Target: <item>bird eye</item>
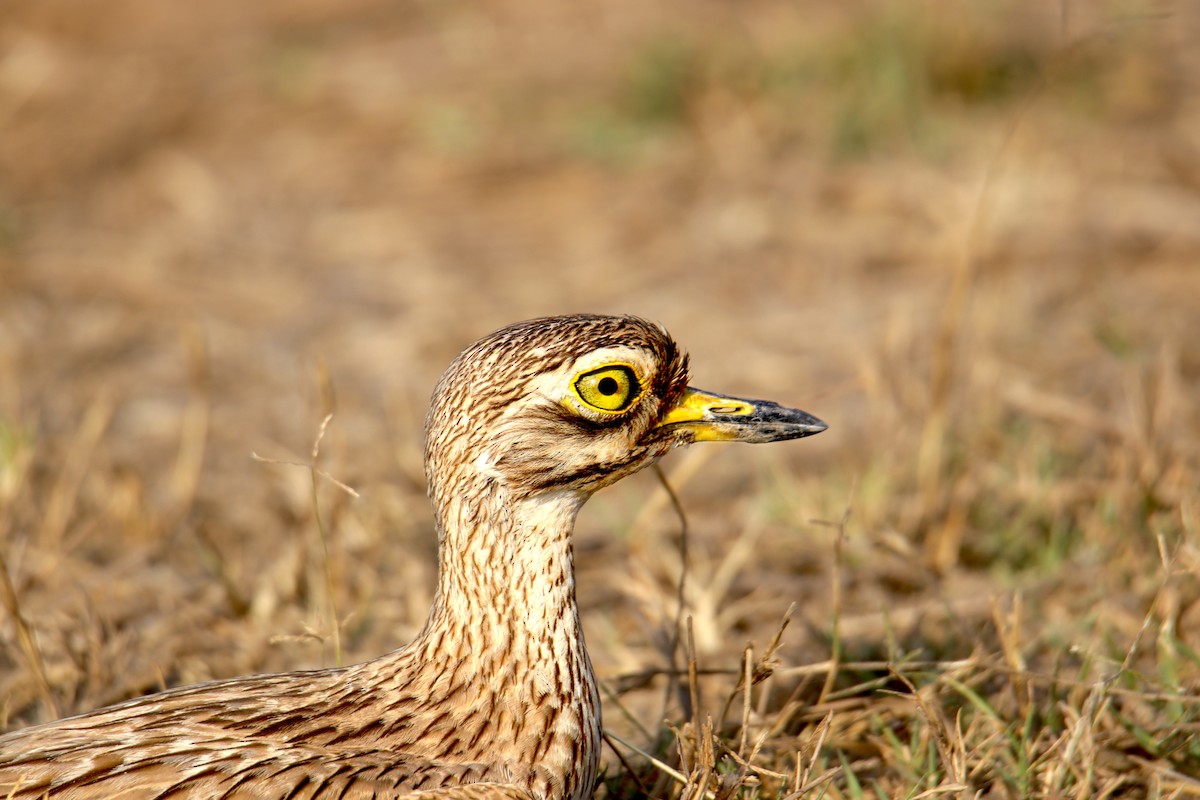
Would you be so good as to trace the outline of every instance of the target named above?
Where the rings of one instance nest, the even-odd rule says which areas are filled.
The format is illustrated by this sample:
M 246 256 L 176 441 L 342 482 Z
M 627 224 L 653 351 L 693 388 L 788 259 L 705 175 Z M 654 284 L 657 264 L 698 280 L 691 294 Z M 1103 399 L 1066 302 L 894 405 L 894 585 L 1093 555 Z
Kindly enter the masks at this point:
M 623 365 L 609 365 L 584 373 L 577 378 L 574 385 L 579 397 L 588 405 L 598 410 L 610 412 L 621 412 L 628 408 L 641 394 L 641 387 L 635 372 L 630 367 Z

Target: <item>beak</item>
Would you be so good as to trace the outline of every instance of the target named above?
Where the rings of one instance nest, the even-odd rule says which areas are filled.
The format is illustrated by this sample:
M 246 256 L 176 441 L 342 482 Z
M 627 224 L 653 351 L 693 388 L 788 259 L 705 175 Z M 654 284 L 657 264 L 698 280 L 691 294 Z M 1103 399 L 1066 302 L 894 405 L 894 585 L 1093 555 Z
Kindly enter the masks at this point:
M 803 411 L 784 407 L 769 401 L 736 398 L 688 388 L 679 400 L 665 415 L 656 427 L 684 433 L 687 441 L 737 441 L 755 443 L 771 442 L 805 437 L 827 430 L 825 423 Z

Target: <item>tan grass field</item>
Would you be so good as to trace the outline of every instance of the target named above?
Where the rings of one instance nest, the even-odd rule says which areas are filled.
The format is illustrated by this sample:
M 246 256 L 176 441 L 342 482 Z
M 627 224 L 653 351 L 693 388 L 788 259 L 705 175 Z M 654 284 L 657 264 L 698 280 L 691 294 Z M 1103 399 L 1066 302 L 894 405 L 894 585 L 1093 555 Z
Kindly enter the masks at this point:
M 423 623 L 434 585 L 435 545 L 420 463 L 423 413 L 437 375 L 464 345 L 518 318 L 575 311 L 632 312 L 663 322 L 691 353 L 695 385 L 800 406 L 831 424 L 819 438 L 769 447 L 695 446 L 662 462 L 687 517 L 685 604 L 693 645 L 673 655 L 682 523 L 651 471 L 595 497 L 577 526 L 580 604 L 613 738 L 598 797 L 1162 798 L 1200 796 L 1200 11 L 1191 3 L 910 2 L 464 3 L 345 1 L 9 0 L 0 11 L 0 557 L 0 729 L 8 730 L 189 681 L 362 661 L 404 643 Z M 333 411 L 317 464 L 362 494 L 354 499 L 303 468 L 251 458 L 305 462 L 326 412 Z

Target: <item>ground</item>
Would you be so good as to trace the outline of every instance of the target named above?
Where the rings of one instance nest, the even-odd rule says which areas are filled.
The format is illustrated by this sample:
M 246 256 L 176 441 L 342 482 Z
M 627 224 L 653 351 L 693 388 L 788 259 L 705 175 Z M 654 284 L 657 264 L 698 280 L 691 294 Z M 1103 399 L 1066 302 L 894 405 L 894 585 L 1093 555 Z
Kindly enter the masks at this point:
M 598 796 L 698 797 L 697 791 L 803 797 L 1171 797 L 1200 794 L 1200 129 L 1200 16 L 1186 3 L 913 2 L 471 3 L 293 0 L 204 2 L 11 0 L 0 23 L 0 551 L 8 582 L 0 587 L 0 726 L 11 729 L 189 681 L 365 660 L 402 643 L 422 624 L 432 593 L 435 548 L 420 459 L 425 404 L 440 371 L 469 341 L 518 318 L 575 311 L 632 312 L 663 322 L 691 353 L 696 386 L 799 406 L 830 423 L 818 438 L 771 447 L 699 445 L 662 463 L 687 518 L 686 530 L 650 471 L 596 497 L 579 518 L 579 597 L 614 739 Z M 688 647 L 671 654 L 683 539 L 695 675 L 671 692 Z M 317 464 L 361 493 L 357 499 L 281 460 L 307 463 L 322 418 L 333 411 Z

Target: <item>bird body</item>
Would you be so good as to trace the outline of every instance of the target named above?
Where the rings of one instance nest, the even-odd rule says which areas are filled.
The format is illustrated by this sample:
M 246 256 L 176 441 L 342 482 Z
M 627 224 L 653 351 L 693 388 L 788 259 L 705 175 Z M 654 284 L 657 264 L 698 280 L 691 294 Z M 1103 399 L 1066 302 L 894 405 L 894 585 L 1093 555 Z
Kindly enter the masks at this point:
M 0 798 L 27 798 L 386 798 L 411 797 L 429 800 L 582 800 L 594 789 L 599 756 L 601 705 L 576 606 L 571 535 L 578 510 L 593 492 L 652 462 L 674 446 L 701 440 L 771 441 L 814 434 L 825 426 L 805 413 L 767 403 L 705 393 L 688 387 L 687 359 L 662 328 L 633 317 L 575 315 L 520 322 L 484 338 L 458 356 L 437 385 L 426 424 L 426 473 L 439 537 L 439 577 L 434 603 L 423 629 L 411 643 L 380 658 L 345 668 L 245 677 L 174 689 L 0 737 Z

